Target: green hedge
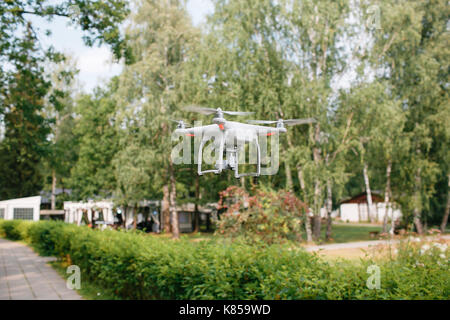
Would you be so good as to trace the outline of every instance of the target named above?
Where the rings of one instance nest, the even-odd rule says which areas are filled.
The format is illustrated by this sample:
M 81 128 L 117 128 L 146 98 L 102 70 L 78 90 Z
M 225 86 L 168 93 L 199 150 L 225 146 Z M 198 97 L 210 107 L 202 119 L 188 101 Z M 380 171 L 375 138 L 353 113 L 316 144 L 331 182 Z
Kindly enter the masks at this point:
M 414 268 L 415 261 L 408 255 L 403 259 L 381 263 L 381 290 L 371 290 L 367 288 L 367 266 L 373 263 L 369 260 L 355 264 L 343 263 L 327 263 L 315 255 L 277 245 L 264 248 L 237 243 L 228 244 L 217 241 L 205 241 L 194 243 L 187 240 L 174 241 L 148 236 L 142 233 L 106 230 L 102 231 L 56 222 L 0 221 L 0 234 L 14 240 L 24 240 L 42 254 L 65 258 L 69 255 L 73 264 L 79 265 L 82 272 L 82 281 L 87 279 L 125 299 L 449 299 L 448 249 L 446 264 L 430 261 L 422 268 Z

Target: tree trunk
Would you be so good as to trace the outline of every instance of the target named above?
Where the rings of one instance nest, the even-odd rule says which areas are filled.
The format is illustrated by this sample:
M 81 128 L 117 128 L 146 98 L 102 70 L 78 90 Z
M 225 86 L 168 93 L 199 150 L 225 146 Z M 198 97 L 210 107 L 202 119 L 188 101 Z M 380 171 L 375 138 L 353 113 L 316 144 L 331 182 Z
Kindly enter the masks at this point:
M 241 188 L 245 191 L 246 190 L 245 177 L 242 177 L 239 179 L 241 184 Z
M 83 209 L 82 212 L 82 221 L 87 225 L 91 224 L 90 223 L 87 210 L 85 209 Z
M 421 170 L 422 169 L 418 168 L 415 178 L 415 191 L 414 200 L 413 220 L 416 227 L 416 230 L 419 235 L 423 235 L 423 226 L 421 220 L 421 201 L 420 197 L 421 181 Z
M 301 189 L 303 194 L 303 198 L 306 199 L 306 195 L 305 184 L 303 174 L 303 172 L 300 166 L 298 164 L 297 169 L 298 176 L 300 187 Z
M 56 173 L 54 169 L 52 169 L 52 183 L 51 200 L 51 210 L 55 210 L 56 206 L 56 184 L 57 182 Z
M 319 216 L 315 215 L 313 221 L 313 237 L 315 241 L 319 241 L 320 240 L 321 226 L 321 218 L 319 214 Z
M 136 204 L 133 209 L 133 227 L 135 231 L 137 228 L 137 204 Z
M 168 233 L 171 232 L 170 214 L 169 203 L 169 187 L 166 183 L 163 187 L 163 199 L 161 204 L 161 208 L 164 226 L 164 232 Z
M 329 178 L 327 181 L 327 222 L 326 237 L 326 241 L 330 241 L 331 240 L 332 230 L 332 186 L 331 181 Z
M 383 220 L 383 234 L 387 232 L 389 205 L 390 207 L 390 195 L 391 191 L 390 184 L 390 179 L 392 163 L 390 159 L 387 164 L 386 173 L 386 178 L 385 197 L 384 201 L 385 207 L 385 214 Z
M 389 231 L 389 233 L 392 237 L 394 235 L 395 231 L 395 222 L 396 224 L 394 217 L 394 210 L 392 207 L 391 222 L 391 227 Z
M 368 166 L 366 162 L 364 162 L 364 166 L 363 170 L 364 180 L 365 183 L 367 200 L 368 210 L 369 221 L 372 222 L 373 222 L 372 210 L 372 199 L 370 185 L 368 173 Z
M 309 216 L 309 212 L 305 211 L 304 213 L 305 217 L 305 227 L 307 239 L 307 243 L 312 242 L 312 237 L 311 222 Z M 303 195 L 303 199 L 307 200 L 306 199 L 306 195 L 305 184 L 302 170 L 300 166 L 297 166 L 297 171 L 300 185 Z M 304 200 L 305 204 L 308 202 Z
M 126 229 L 126 225 L 127 215 L 128 205 L 127 205 L 125 206 L 124 207 L 123 216 L 122 219 L 123 217 L 122 225 L 123 223 L 123 228 Z
M 172 236 L 175 240 L 179 238 L 179 227 L 178 214 L 176 206 L 176 182 L 172 163 L 170 163 L 170 184 L 171 186 L 170 191 L 169 202 L 170 212 L 172 231 Z
M 199 199 L 199 177 L 198 175 L 194 173 L 195 175 L 195 204 L 194 228 L 194 232 L 198 232 L 199 230 L 199 211 L 198 207 Z
M 321 224 L 320 209 L 321 203 L 320 199 L 321 193 L 321 183 L 317 175 L 315 179 L 314 194 L 314 219 L 313 234 L 314 240 L 318 241 L 320 238 L 320 231 Z M 320 150 L 316 145 L 313 149 L 313 155 L 314 161 L 316 168 L 319 168 L 321 159 Z M 320 123 L 317 123 L 315 130 L 315 135 L 314 139 L 317 146 L 320 143 Z
M 293 182 L 291 170 L 288 160 L 285 160 L 284 163 L 285 163 L 286 183 L 286 187 L 287 191 L 292 192 L 293 190 Z
M 314 240 L 317 241 L 320 239 L 321 224 L 320 209 L 320 200 L 319 202 L 320 194 L 320 183 L 319 179 L 316 178 L 315 184 L 314 199 L 314 217 L 313 234 Z
M 448 176 L 448 187 L 447 198 L 447 202 L 445 210 L 445 214 L 444 214 L 440 228 L 440 229 L 442 233 L 444 232 L 447 224 L 450 211 L 450 173 Z

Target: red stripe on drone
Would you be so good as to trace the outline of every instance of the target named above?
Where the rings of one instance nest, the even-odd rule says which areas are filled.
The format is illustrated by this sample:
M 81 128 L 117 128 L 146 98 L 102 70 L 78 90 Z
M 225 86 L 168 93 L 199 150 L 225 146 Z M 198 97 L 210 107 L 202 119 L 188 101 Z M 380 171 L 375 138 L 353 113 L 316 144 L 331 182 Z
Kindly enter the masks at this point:
M 219 128 L 222 130 L 224 130 L 224 125 L 223 124 L 219 124 Z
M 196 135 L 189 133 L 188 133 L 187 132 L 186 136 L 191 136 L 192 137 Z
M 267 133 L 267 136 L 270 136 L 275 134 L 275 132 L 271 132 Z

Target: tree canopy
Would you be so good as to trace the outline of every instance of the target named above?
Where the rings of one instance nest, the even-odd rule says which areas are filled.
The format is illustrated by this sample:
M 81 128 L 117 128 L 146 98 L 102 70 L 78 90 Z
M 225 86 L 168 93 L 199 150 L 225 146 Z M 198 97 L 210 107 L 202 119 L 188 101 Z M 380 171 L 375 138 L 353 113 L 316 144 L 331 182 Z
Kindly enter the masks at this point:
M 50 185 L 43 178 L 53 176 L 57 184 L 73 189 L 73 199 L 113 197 L 117 203 L 135 208 L 142 199 L 163 199 L 164 220 L 177 219 L 177 203 L 192 202 L 199 204 L 218 201 L 220 192 L 233 185 L 241 187 L 243 194 L 258 194 L 259 189 L 291 192 L 305 204 L 302 214 L 312 213 L 313 219 L 301 219 L 308 241 L 320 238 L 321 210 L 327 211 L 327 239 L 331 238 L 331 213 L 342 200 L 358 193 L 382 192 L 386 203 L 392 202 L 401 207 L 406 222 L 413 224 L 418 232 L 447 220 L 450 208 L 449 183 L 450 108 L 448 92 L 449 80 L 449 6 L 445 0 L 381 1 L 314 0 L 302 1 L 236 1 L 214 0 L 214 11 L 200 28 L 194 26 L 183 1 L 135 0 L 129 9 L 125 0 L 101 1 L 79 0 L 54 2 L 42 0 L 5 0 L 0 5 L 0 117 L 3 132 L 0 142 L 0 198 L 31 195 Z M 205 125 L 211 118 L 186 112 L 181 107 L 192 104 L 231 110 L 253 111 L 256 119 L 316 118 L 316 123 L 289 128 L 287 134 L 280 137 L 280 166 L 277 175 L 261 177 L 258 182 L 249 179 L 236 181 L 228 171 L 219 176 L 196 176 L 196 165 L 176 165 L 171 162 L 172 132 L 175 126 L 171 120 L 201 121 Z M 64 56 L 51 47 L 43 49 L 29 19 L 30 14 L 50 20 L 56 16 L 67 17 L 85 32 L 83 39 L 87 45 L 107 43 L 116 58 L 124 61 L 123 71 L 103 88 L 98 88 L 92 93 L 77 93 L 69 84 L 76 72 Z M 50 76 L 45 67 L 48 63 L 63 65 Z M 61 85 L 60 79 L 67 79 L 67 85 Z

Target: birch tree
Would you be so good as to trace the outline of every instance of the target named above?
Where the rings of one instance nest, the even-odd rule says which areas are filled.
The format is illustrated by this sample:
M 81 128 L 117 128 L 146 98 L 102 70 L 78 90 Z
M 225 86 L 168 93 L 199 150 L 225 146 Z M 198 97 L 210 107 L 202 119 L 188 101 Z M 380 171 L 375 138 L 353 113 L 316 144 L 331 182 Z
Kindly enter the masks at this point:
M 151 154 L 150 164 L 144 162 L 134 164 L 139 168 L 141 164 L 149 165 L 152 170 L 151 174 L 152 182 L 156 189 L 163 189 L 163 210 L 165 226 L 165 230 L 168 231 L 167 211 L 170 211 L 171 230 L 174 238 L 179 238 L 177 204 L 176 170 L 170 158 L 172 148 L 170 119 L 178 119 L 183 87 L 181 80 L 183 73 L 183 65 L 190 59 L 189 55 L 197 39 L 197 31 L 192 27 L 188 14 L 180 1 L 157 1 L 137 0 L 135 4 L 135 10 L 132 14 L 130 24 L 127 28 L 126 33 L 133 56 L 134 63 L 126 67 L 120 77 L 120 83 L 116 98 L 120 107 L 118 115 L 120 122 L 119 128 L 122 133 L 122 152 L 126 152 L 125 146 L 132 140 L 134 145 L 138 145 L 141 154 Z
M 380 23 L 380 28 L 373 31 L 374 45 L 371 55 L 371 62 L 378 67 L 378 77 L 387 79 L 392 85 L 393 96 L 400 101 L 407 116 L 403 132 L 409 137 L 410 143 L 409 158 L 402 167 L 403 173 L 403 191 L 410 195 L 403 200 L 405 214 L 411 213 L 417 233 L 423 233 L 424 211 L 430 211 L 430 200 L 435 192 L 434 187 L 439 172 L 435 154 L 436 147 L 440 144 L 437 133 L 443 128 L 440 119 L 436 119 L 436 114 L 448 109 L 448 91 L 443 84 L 448 82 L 448 68 L 444 67 L 448 61 L 450 51 L 446 43 L 448 39 L 448 20 L 449 8 L 446 1 L 385 1 L 378 4 L 381 10 Z
M 83 94 L 78 97 L 76 101 L 74 110 L 76 114 L 74 132 L 79 143 L 78 157 L 76 162 L 71 169 L 70 185 L 73 190 L 74 196 L 79 199 L 86 200 L 90 198 L 98 198 L 102 199 L 112 195 L 116 187 L 116 181 L 112 159 L 113 159 L 118 150 L 118 136 L 115 128 L 116 124 L 116 103 L 112 97 L 117 87 L 117 81 L 112 80 L 109 84 L 107 88 L 96 88 L 93 94 Z
M 327 184 L 327 169 L 324 136 L 329 136 L 330 112 L 332 108 L 331 98 L 333 94 L 330 81 L 337 75 L 345 70 L 345 55 L 339 46 L 339 42 L 347 32 L 345 20 L 349 11 L 349 3 L 345 1 L 306 1 L 286 3 L 287 28 L 286 32 L 289 38 L 289 49 L 292 63 L 290 87 L 292 94 L 290 98 L 291 110 L 295 110 L 296 115 L 302 114 L 303 117 L 314 117 L 318 122 L 309 128 L 307 133 L 304 128 L 295 128 L 294 141 L 304 141 L 304 145 L 290 150 L 293 154 L 297 154 L 295 166 L 299 177 L 303 177 L 306 182 L 305 195 L 306 202 L 310 204 L 314 216 L 313 235 L 315 240 L 319 240 L 321 227 L 320 212 L 324 197 L 324 190 Z M 345 124 L 352 120 L 348 118 L 341 131 L 341 139 L 345 134 Z M 308 232 L 310 226 L 306 226 L 308 242 L 311 238 Z M 308 148 L 313 152 L 307 152 Z M 351 112 L 346 115 L 350 116 Z
M 68 186 L 68 180 L 70 177 L 70 170 L 75 164 L 78 157 L 78 140 L 74 130 L 75 126 L 74 111 L 74 107 L 75 103 L 74 99 L 79 92 L 79 87 L 77 82 L 73 77 L 79 72 L 76 68 L 76 62 L 71 56 L 67 55 L 61 63 L 55 63 L 50 66 L 50 79 L 52 86 L 46 98 L 47 101 L 45 109 L 46 118 L 50 119 L 54 119 L 50 125 L 51 129 L 51 134 L 49 135 L 50 145 L 50 154 L 45 164 L 46 175 L 51 179 L 51 210 L 56 209 L 56 189 L 59 184 L 61 187 Z

